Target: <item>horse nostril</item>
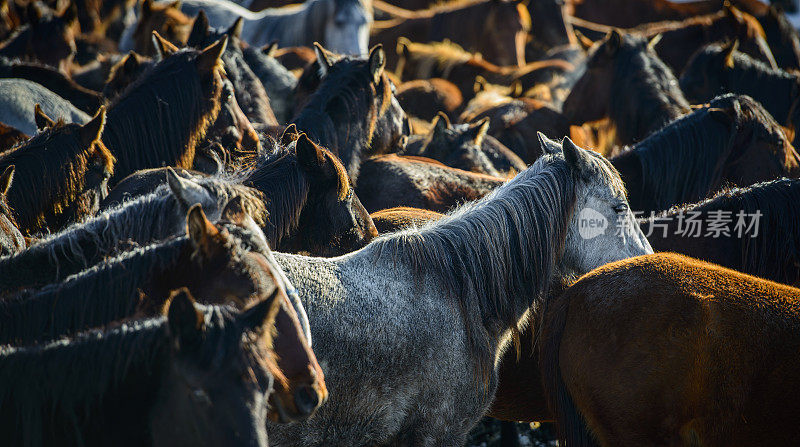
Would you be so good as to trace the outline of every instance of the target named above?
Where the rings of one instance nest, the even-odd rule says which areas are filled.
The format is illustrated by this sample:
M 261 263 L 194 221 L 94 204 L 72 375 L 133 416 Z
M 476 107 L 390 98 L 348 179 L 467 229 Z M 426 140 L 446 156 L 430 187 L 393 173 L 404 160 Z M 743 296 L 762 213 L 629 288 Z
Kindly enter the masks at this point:
M 316 409 L 319 404 L 319 396 L 313 388 L 309 386 L 303 386 L 295 391 L 294 395 L 296 407 L 301 414 L 305 415 L 309 415 Z

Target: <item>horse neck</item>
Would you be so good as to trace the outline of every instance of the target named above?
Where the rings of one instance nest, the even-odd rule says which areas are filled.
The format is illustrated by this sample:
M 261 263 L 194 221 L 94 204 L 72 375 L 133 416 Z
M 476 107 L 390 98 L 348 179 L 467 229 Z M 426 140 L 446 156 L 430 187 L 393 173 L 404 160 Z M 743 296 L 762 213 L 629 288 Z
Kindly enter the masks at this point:
M 540 162 L 482 200 L 466 205 L 427 228 L 403 231 L 375 241 L 357 255 L 380 258 L 390 266 L 404 265 L 414 276 L 428 279 L 419 283 L 441 288 L 435 294 L 457 302 L 469 332 L 470 345 L 477 358 L 479 371 L 489 374 L 501 342 L 526 315 L 533 305 L 541 303 L 563 254 L 563 247 L 575 200 L 576 186 L 570 170 L 563 159 L 557 159 L 547 166 Z
M 137 323 L 96 336 L 84 337 L 68 343 L 60 342 L 39 347 L 17 348 L 5 348 L 0 355 L 0 400 L 1 430 L 8 435 L 17 437 L 17 441 L 8 438 L 9 445 L 102 445 L 111 438 L 133 445 L 147 445 L 148 411 L 155 403 L 169 353 L 169 347 L 165 321 L 161 319 Z M 60 437 L 68 433 L 80 438 L 67 440 Z M 88 428 L 91 432 L 76 432 L 76 428 Z
M 612 97 L 609 112 L 609 116 L 616 125 L 617 137 L 622 144 L 629 144 L 642 140 L 649 135 L 685 113 L 689 110 L 689 104 L 677 87 L 677 81 L 671 73 L 660 61 L 654 60 L 643 54 L 634 54 L 629 58 L 620 60 L 616 63 L 614 79 L 611 88 L 612 92 L 627 92 L 627 94 L 618 94 Z M 647 65 L 661 65 L 647 71 Z M 660 70 L 663 77 L 661 80 L 654 70 Z
M 139 244 L 144 244 L 171 236 L 174 231 L 182 225 L 184 218 L 174 211 L 178 205 L 174 196 L 157 192 L 140 198 L 124 206 L 102 214 L 82 224 L 77 224 L 30 247 L 17 255 L 0 259 L 0 294 L 26 287 L 39 287 L 65 278 L 100 262 L 117 248 L 120 241 L 129 241 Z
M 368 116 L 360 119 L 353 119 L 349 114 L 315 110 L 312 99 L 293 122 L 296 124 L 298 130 L 307 134 L 313 141 L 334 153 L 340 159 L 353 183 L 357 181 L 362 159 L 367 154 L 369 141 Z
M 267 203 L 268 221 L 265 228 L 265 232 L 269 245 L 276 250 L 284 250 L 285 239 L 290 237 L 298 230 L 300 214 L 307 200 L 310 187 L 304 175 L 298 167 L 296 156 L 290 152 L 285 152 L 273 161 L 267 161 L 261 166 L 256 167 L 254 171 L 249 174 L 245 183 L 264 193 L 267 197 Z
M 159 246 L 141 250 L 85 271 L 62 282 L 53 284 L 34 292 L 26 291 L 0 302 L 0 306 L 5 317 L 0 333 L 0 343 L 30 343 L 65 336 L 93 327 L 98 327 L 133 315 L 141 301 L 142 292 L 155 301 L 166 296 L 179 279 L 184 265 L 191 265 L 185 247 L 188 243 L 185 237 Z
M 791 113 L 797 114 L 800 110 L 796 105 L 792 111 L 793 104 L 800 99 L 800 81 L 796 76 L 786 73 L 771 70 L 765 65 L 754 63 L 748 61 L 748 66 L 735 65 L 732 69 L 723 69 L 721 79 L 726 91 L 736 92 L 750 96 L 763 104 L 780 124 L 786 126 L 792 118 Z

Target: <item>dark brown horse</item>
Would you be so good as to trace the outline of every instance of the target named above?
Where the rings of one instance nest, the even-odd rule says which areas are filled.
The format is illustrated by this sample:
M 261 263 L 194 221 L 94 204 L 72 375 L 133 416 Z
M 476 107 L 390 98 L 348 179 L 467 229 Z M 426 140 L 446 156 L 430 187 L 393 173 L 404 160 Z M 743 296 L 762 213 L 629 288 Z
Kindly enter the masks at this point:
M 625 182 L 632 210 L 646 212 L 666 210 L 675 205 L 699 201 L 728 185 L 745 186 L 782 177 L 796 177 L 800 172 L 800 159 L 779 126 L 759 104 L 747 96 L 725 95 L 715 99 L 709 105 L 679 119 L 611 160 Z
M 0 124 L 0 152 L 3 152 L 30 138 L 29 136 L 14 127 L 1 123 Z
M 372 47 L 368 58 L 342 57 L 334 62 L 334 56 L 317 44 L 317 65 L 323 77 L 319 86 L 293 121 L 299 131 L 306 133 L 310 139 L 328 149 L 339 157 L 353 183 L 357 181 L 361 160 L 369 155 L 389 152 L 397 149 L 399 140 L 410 133 L 408 120 L 394 95 L 394 86 L 385 73 L 385 54 L 381 46 Z
M 197 306 L 187 290 L 180 290 L 169 297 L 155 319 L 130 321 L 102 331 L 95 331 L 67 340 L 29 347 L 4 347 L 0 356 L 2 430 L 10 444 L 40 446 L 55 444 L 69 446 L 152 446 L 188 444 L 215 446 L 267 447 L 265 422 L 274 383 L 285 380 L 277 365 L 273 343 L 275 319 L 281 295 L 277 290 L 241 312 L 228 306 Z
M 487 134 L 490 125 L 489 118 L 484 118 L 474 123 L 452 125 L 446 115 L 440 113 L 435 119 L 427 136 L 412 136 L 401 153 L 405 155 L 421 156 L 436 160 L 455 168 L 500 177 L 513 175 L 524 170 L 527 166 L 515 153 Z
M 167 165 L 189 169 L 193 164 L 196 145 L 219 114 L 222 88 L 222 70 L 220 57 L 225 48 L 227 37 L 201 51 L 189 49 L 179 50 L 155 65 L 126 89 L 124 93 L 111 103 L 108 110 L 108 122 L 102 140 L 117 158 L 116 180 L 124 178 L 137 170 Z
M 444 112 L 451 120 L 456 119 L 463 104 L 463 95 L 455 85 L 449 81 L 439 78 L 416 80 L 405 82 L 398 86 L 396 96 L 399 103 L 406 113 L 411 116 L 428 121 L 432 121 L 438 112 Z
M 478 0 L 476 1 L 460 1 L 421 11 L 407 11 L 395 7 L 392 14 L 397 18 L 381 22 L 376 21 L 373 25 L 371 42 L 375 44 L 383 44 L 385 48 L 393 48 L 401 36 L 420 42 L 448 40 L 472 52 L 480 52 L 487 60 L 500 65 L 525 65 L 524 48 L 527 34 L 531 27 L 530 16 L 524 5 L 515 1 L 497 0 Z M 389 67 L 394 67 L 398 61 L 396 55 L 389 52 L 387 61 Z
M 793 179 L 781 179 L 748 187 L 726 190 L 707 200 L 696 204 L 673 209 L 659 216 L 641 220 L 640 225 L 655 251 L 675 252 L 763 278 L 795 286 L 800 285 L 800 208 L 800 181 Z
M 737 51 L 739 42 L 735 41 L 724 45 L 714 44 L 704 47 L 692 56 L 679 80 L 681 88 L 693 102 L 707 102 L 717 95 L 729 92 L 749 95 L 761 103 L 777 122 L 794 134 L 793 144 L 800 143 L 797 130 L 800 125 L 800 78 L 795 74 L 773 68 Z
M 75 53 L 74 28 L 77 22 L 77 10 L 72 2 L 62 13 L 57 14 L 53 11 L 44 12 L 33 2 L 29 2 L 27 12 L 29 23 L 17 29 L 13 34 L 0 44 L 0 56 L 11 58 L 17 58 L 36 61 L 52 66 L 66 73 L 68 65 Z
M 266 197 L 269 219 L 264 228 L 271 247 L 283 252 L 310 254 L 314 256 L 336 256 L 360 249 L 376 237 L 378 233 L 366 210 L 354 192 L 344 167 L 335 155 L 314 143 L 304 134 L 293 137 L 288 134 L 284 136 L 283 147 L 276 147 L 272 154 L 260 156 L 253 169 L 242 174 L 245 178 L 244 183 L 262 191 Z
M 800 346 L 800 290 L 674 254 L 655 254 L 612 263 L 587 274 L 551 304 L 545 316 L 541 353 L 541 369 L 549 404 L 556 414 L 561 442 L 571 446 L 695 445 L 712 446 L 757 445 L 792 446 L 800 435 L 795 419 L 800 409 L 798 350 Z
M 587 57 L 586 70 L 573 87 L 563 106 L 563 112 L 573 124 L 583 124 L 609 117 L 616 130 L 616 140 L 619 145 L 632 144 L 642 140 L 667 124 L 690 110 L 689 104 L 678 86 L 677 80 L 669 68 L 661 61 L 650 43 L 643 38 L 632 35 L 623 35 L 614 29 L 592 49 Z
M 424 209 L 444 213 L 463 203 L 481 198 L 497 187 L 504 183 L 506 179 L 451 168 L 433 160 L 422 157 L 402 156 L 391 154 L 374 157 L 364 161 L 362 168 L 363 177 L 357 185 L 356 192 L 367 210 L 373 212 L 393 207 L 404 206 Z
M 114 171 L 115 159 L 100 139 L 104 129 L 106 113 L 104 108 L 86 125 L 54 123 L 36 107 L 36 120 L 42 131 L 32 138 L 0 154 L 0 170 L 15 165 L 16 186 L 9 190 L 8 203 L 14 211 L 21 231 L 28 235 L 45 230 L 58 230 L 68 223 L 80 220 L 96 212 L 100 201 L 106 194 L 107 180 Z

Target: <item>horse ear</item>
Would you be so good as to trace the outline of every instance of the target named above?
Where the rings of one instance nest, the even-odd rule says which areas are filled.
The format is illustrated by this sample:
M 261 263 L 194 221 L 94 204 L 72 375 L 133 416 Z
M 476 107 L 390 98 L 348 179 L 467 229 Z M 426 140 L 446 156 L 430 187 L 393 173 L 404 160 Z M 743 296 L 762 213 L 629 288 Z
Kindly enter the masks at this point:
M 55 124 L 54 120 L 53 120 L 45 114 L 40 105 L 41 104 L 36 103 L 34 107 L 34 117 L 36 126 L 39 131 L 41 131 L 49 127 L 53 127 Z
M 95 116 L 87 123 L 81 127 L 80 132 L 81 139 L 84 144 L 88 145 L 95 141 L 99 140 L 102 134 L 106 121 L 106 108 L 103 104 L 98 110 Z
M 195 19 L 187 42 L 187 46 L 194 47 L 202 45 L 208 34 L 210 26 L 207 16 L 204 10 L 202 8 L 198 13 Z
M 515 79 L 511 84 L 509 88 L 509 95 L 513 98 L 518 98 L 522 96 L 523 92 L 523 87 L 522 83 L 519 79 Z
M 155 29 L 152 33 L 152 40 L 154 47 L 161 59 L 163 59 L 169 56 L 178 51 L 178 48 L 167 40 L 162 37 Z
M 124 58 L 122 67 L 124 71 L 128 73 L 132 73 L 139 67 L 140 63 L 139 55 L 133 51 L 130 51 Z
M 0 176 L 0 194 L 7 196 L 12 183 L 15 170 L 15 165 L 9 165 L 5 169 Z
M 189 210 L 186 217 L 187 227 L 187 234 L 192 243 L 195 248 L 195 253 L 200 255 L 206 259 L 210 258 L 214 251 L 215 244 L 214 239 L 220 232 L 207 218 L 200 204 L 195 204 Z
M 167 167 L 167 183 L 172 193 L 177 199 L 184 209 L 188 209 L 193 205 L 202 203 L 207 196 L 204 189 L 198 184 L 190 180 L 180 177 L 171 167 Z
M 279 141 L 282 146 L 287 146 L 298 138 L 299 133 L 295 124 L 291 122 L 284 130 L 281 136 Z
M 220 59 L 226 48 L 228 39 L 228 35 L 223 35 L 221 39 L 202 50 L 201 54 L 197 57 L 196 61 L 197 69 L 202 73 L 211 73 L 219 64 Z
M 328 72 L 333 64 L 330 58 L 330 54 L 322 45 L 317 42 L 314 42 L 314 48 L 316 56 L 318 67 L 320 71 L 321 76 L 324 77 Z
M 240 15 L 235 21 L 232 25 L 225 33 L 231 37 L 240 38 L 243 28 L 243 19 Z
M 728 68 L 733 68 L 735 62 L 734 55 L 738 48 L 739 44 L 739 40 L 737 39 L 730 43 L 723 48 L 724 60 L 724 66 Z
M 236 196 L 227 202 L 221 214 L 221 219 L 227 221 L 240 224 L 246 219 L 247 213 L 244 208 L 243 202 L 241 196 Z
M 655 50 L 656 45 L 660 42 L 664 34 L 660 33 L 648 40 L 647 48 L 651 50 Z
M 238 317 L 239 326 L 243 331 L 250 332 L 260 332 L 262 328 L 270 328 L 273 324 L 279 310 L 281 301 L 279 298 L 281 295 L 280 289 L 276 287 L 270 295 L 264 299 L 248 307 L 241 312 Z M 265 333 L 269 334 L 269 330 Z
M 595 43 L 578 30 L 573 28 L 573 32 L 578 41 L 579 45 L 583 48 L 584 51 L 588 51 Z
M 409 52 L 408 47 L 411 42 L 408 38 L 402 36 L 397 39 L 396 50 L 397 55 L 402 57 L 409 58 L 410 56 Z
M 450 126 L 449 118 L 443 113 L 439 112 L 433 120 L 429 135 L 429 140 L 433 141 L 443 137 L 444 133 Z
M 180 0 L 175 0 L 167 7 L 172 8 L 180 10 L 182 5 L 182 1 Z
M 483 76 L 479 75 L 475 77 L 475 80 L 473 86 L 473 90 L 476 94 L 481 92 L 482 91 L 486 90 L 488 83 L 488 82 Z
M 273 41 L 266 45 L 262 48 L 262 54 L 273 58 L 278 48 L 278 43 L 275 39 Z
M 734 118 L 728 110 L 720 108 L 708 108 L 707 112 L 710 117 L 718 122 L 732 128 L 733 124 Z
M 179 350 L 193 345 L 199 341 L 205 326 L 205 320 L 203 314 L 196 308 L 194 299 L 187 288 L 182 288 L 173 292 L 170 296 L 167 313 L 167 317 L 170 336 L 175 348 Z
M 379 84 L 386 64 L 385 53 L 381 44 L 379 44 L 370 49 L 368 61 L 369 68 L 374 84 Z
M 483 141 L 489 129 L 490 121 L 489 117 L 485 117 L 474 124 L 469 125 L 469 134 L 474 144 L 479 147 L 482 146 Z
M 569 137 L 564 137 L 562 143 L 562 147 L 565 159 L 568 165 L 576 172 L 583 172 L 588 168 L 586 157 L 582 149 L 575 145 Z
M 543 154 L 547 154 L 554 155 L 558 153 L 562 152 L 558 144 L 554 141 L 549 139 L 546 135 L 539 131 L 537 131 L 537 137 L 538 143 Z
M 313 176 L 320 176 L 325 179 L 338 179 L 338 175 L 334 162 L 327 157 L 324 150 L 319 146 L 310 140 L 306 134 L 300 134 L 296 142 L 295 150 L 298 163 L 304 171 L 308 172 Z
M 616 28 L 610 31 L 606 37 L 606 45 L 605 43 L 606 53 L 610 56 L 614 56 L 617 52 L 621 46 L 622 42 L 622 36 L 620 32 Z

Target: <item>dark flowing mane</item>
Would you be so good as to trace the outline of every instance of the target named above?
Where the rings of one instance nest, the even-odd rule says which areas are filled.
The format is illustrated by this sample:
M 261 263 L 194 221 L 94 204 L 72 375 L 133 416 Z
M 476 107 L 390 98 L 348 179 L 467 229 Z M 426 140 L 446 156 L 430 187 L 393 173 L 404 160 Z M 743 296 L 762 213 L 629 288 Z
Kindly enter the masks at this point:
M 146 421 L 147 417 L 134 412 L 146 411 L 154 404 L 169 357 L 169 337 L 166 317 L 158 317 L 153 319 L 132 321 L 105 332 L 91 331 L 70 340 L 55 341 L 41 346 L 0 348 L 0 413 L 4 419 L 0 426 L 5 434 L 19 434 L 17 439 L 8 441 L 13 445 L 37 446 L 47 445 L 57 439 L 67 445 L 85 445 L 99 440 L 81 438 L 81 428 L 90 422 L 101 426 L 107 423 L 120 423 L 119 418 L 125 419 L 131 436 L 141 436 L 139 446 L 148 442 L 146 422 L 140 426 L 135 421 Z M 239 346 L 240 331 L 226 330 L 234 317 L 234 310 L 226 306 L 198 306 L 206 315 L 205 339 L 214 341 L 198 344 L 197 360 L 200 367 L 209 368 L 215 360 L 226 355 L 219 350 Z M 134 395 L 138 404 L 126 408 L 107 408 L 127 401 Z
M 747 273 L 790 284 L 797 280 L 800 263 L 800 180 L 783 178 L 778 180 L 756 184 L 745 188 L 732 188 L 721 191 L 713 197 L 699 203 L 671 209 L 664 216 L 675 216 L 678 212 L 698 211 L 705 215 L 717 210 L 731 211 L 733 223 L 729 227 L 733 227 L 737 219 L 736 215 L 741 211 L 748 215 L 761 214 L 758 230 L 754 238 L 747 235 L 738 239 L 741 249 L 741 264 Z
M 185 214 L 180 212 L 181 205 L 165 184 L 152 193 L 126 202 L 118 207 L 108 210 L 81 224 L 75 224 L 58 233 L 39 241 L 21 253 L 0 259 L 0 291 L 15 290 L 21 286 L 28 287 L 57 281 L 94 265 L 116 250 L 120 242 L 144 245 L 170 237 L 185 227 Z M 234 197 L 242 197 L 244 206 L 257 223 L 262 224 L 267 217 L 262 196 L 255 191 L 240 184 L 213 178 L 196 180 L 216 202 L 214 209 L 206 207 L 206 213 L 218 212 Z
M 727 159 L 731 156 L 736 136 L 736 124 L 732 128 L 716 120 L 709 112 L 709 108 L 704 108 L 673 122 L 663 129 L 627 150 L 636 154 L 641 164 L 644 193 L 652 200 L 656 209 L 667 209 L 675 204 L 692 202 L 705 198 L 712 186 L 720 182 L 723 172 L 722 168 Z M 624 153 L 615 158 L 630 156 L 632 154 Z
M 614 60 L 614 75 L 611 87 L 612 92 L 609 113 L 610 117 L 618 125 L 616 130 L 622 141 L 635 141 L 661 128 L 690 109 L 688 102 L 679 88 L 677 80 L 669 68 L 647 46 L 647 41 L 641 37 L 626 34 Z
M 205 78 L 200 74 L 194 61 L 201 52 L 191 49 L 183 49 L 151 67 L 109 105 L 107 123 L 102 139 L 118 159 L 116 178 L 121 179 L 139 169 L 160 167 L 164 164 L 184 168 L 191 168 L 197 143 L 203 136 L 208 126 L 216 117 L 220 108 L 219 96 L 222 88 L 221 78 L 216 73 Z M 214 70 L 218 72 L 222 66 L 218 65 Z
M 141 299 L 144 285 L 149 282 L 154 273 L 176 266 L 181 255 L 185 255 L 189 242 L 188 237 L 184 236 L 165 243 L 133 250 L 68 278 L 62 282 L 52 284 L 38 290 L 24 291 L 0 301 L 0 314 L 4 315 L 0 335 L 0 344 L 26 344 L 72 334 L 85 329 L 104 325 L 110 322 L 133 315 Z
M 390 82 L 385 74 L 381 74 L 381 82 L 377 88 L 373 85 L 366 60 L 357 58 L 345 57 L 331 67 L 316 91 L 292 122 L 313 141 L 327 148 L 339 157 L 351 178 L 356 179 L 362 155 L 369 151 L 378 118 L 386 112 L 391 102 L 392 92 Z M 379 98 L 379 107 L 375 107 L 373 102 L 375 98 Z
M 8 195 L 9 203 L 13 208 L 24 231 L 29 231 L 46 228 L 47 216 L 60 214 L 73 204 L 84 189 L 86 172 L 96 154 L 104 154 L 106 164 L 104 168 L 113 173 L 114 168 L 114 158 L 104 145 L 97 142 L 82 146 L 79 124 L 65 124 L 60 120 L 55 125 L 20 143 L 0 155 L 0 169 L 15 164 L 15 175 L 18 180 L 10 190 Z
M 479 370 L 487 377 L 495 360 L 487 336 L 501 334 L 506 328 L 515 328 L 532 304 L 542 304 L 554 272 L 562 256 L 568 224 L 572 216 L 577 184 L 566 162 L 561 157 L 545 164 L 546 155 L 539 162 L 481 200 L 463 206 L 427 227 L 404 231 L 380 238 L 371 244 L 377 256 L 385 255 L 411 269 L 417 277 L 431 276 L 454 299 L 458 299 L 469 334 L 471 348 L 478 353 L 476 360 Z

